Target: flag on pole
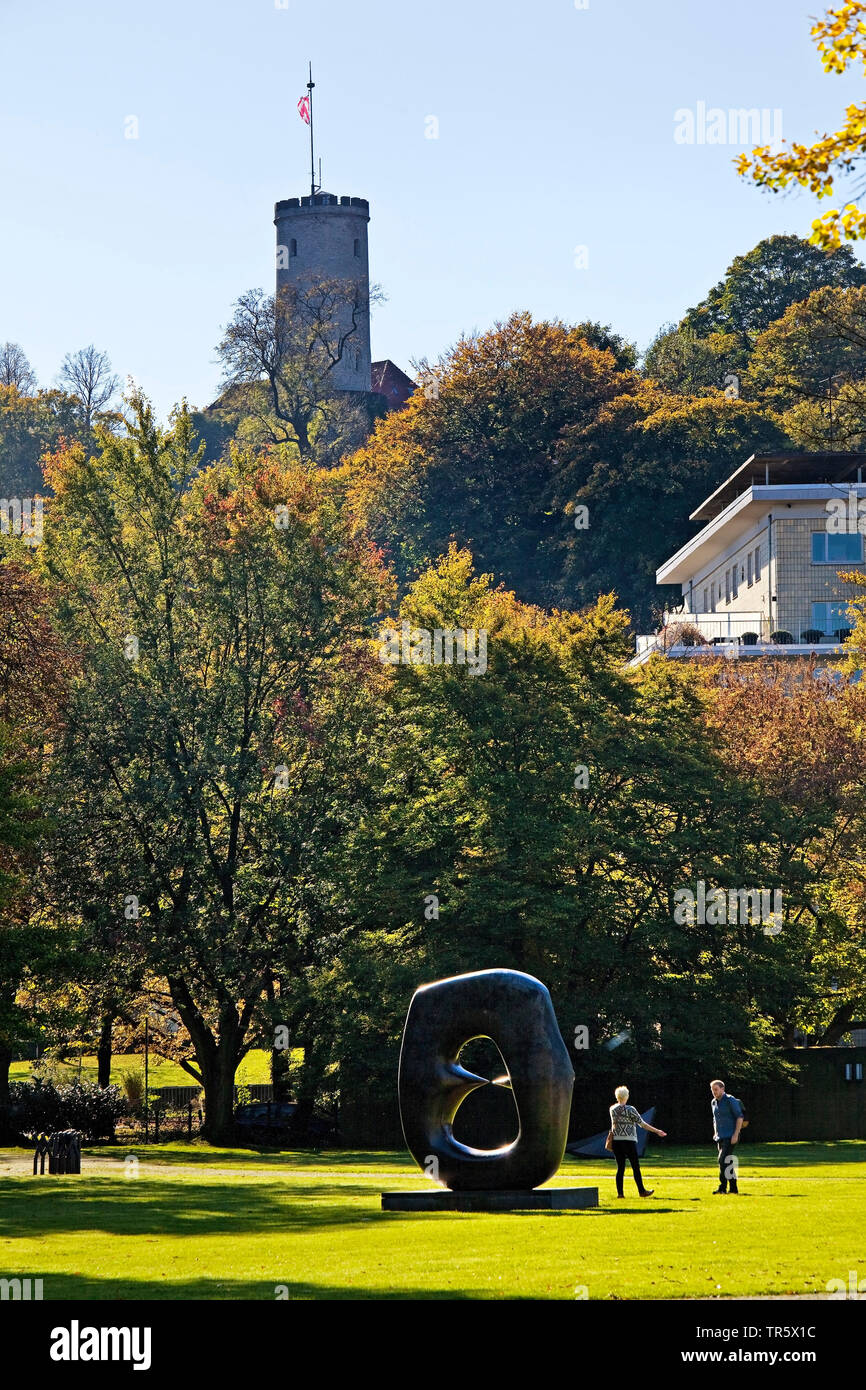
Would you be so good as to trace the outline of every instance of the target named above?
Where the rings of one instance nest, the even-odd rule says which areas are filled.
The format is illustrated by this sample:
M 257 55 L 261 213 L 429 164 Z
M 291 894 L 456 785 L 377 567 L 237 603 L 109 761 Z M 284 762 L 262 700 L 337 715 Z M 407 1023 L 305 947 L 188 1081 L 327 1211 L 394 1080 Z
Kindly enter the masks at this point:
M 298 111 L 303 121 L 308 125 L 310 124 L 310 96 L 304 96 L 297 102 Z

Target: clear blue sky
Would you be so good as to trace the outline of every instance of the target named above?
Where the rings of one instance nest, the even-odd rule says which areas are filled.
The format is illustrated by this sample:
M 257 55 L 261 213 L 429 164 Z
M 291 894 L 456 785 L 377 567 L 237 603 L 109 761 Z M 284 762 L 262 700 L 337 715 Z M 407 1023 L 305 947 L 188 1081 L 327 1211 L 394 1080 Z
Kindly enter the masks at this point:
M 142 5 L 116 0 L 0 0 L 0 165 L 0 338 L 20 341 L 45 385 L 52 381 L 65 352 L 93 341 L 150 393 L 162 415 L 183 395 L 198 406 L 213 398 L 219 378 L 214 349 L 236 296 L 252 286 L 273 286 L 274 200 L 308 191 L 308 133 L 295 111 L 312 57 L 317 85 L 317 132 L 326 189 L 370 198 L 371 273 L 389 296 L 373 320 L 373 353 L 408 367 L 410 357 L 436 356 L 465 331 L 486 327 L 516 308 L 572 320 L 598 318 L 645 346 L 661 323 L 675 319 L 721 277 L 731 258 L 775 231 L 807 234 L 817 204 L 805 193 L 780 200 L 741 183 L 732 170 L 732 146 L 678 145 L 673 138 L 675 109 L 695 106 L 782 108 L 784 135 L 801 139 L 837 126 L 844 103 L 863 98 L 863 78 L 824 76 L 807 31 L 821 0 L 591 0 L 584 11 L 571 0 L 287 0 L 147 0 Z M 139 139 L 123 138 L 128 115 L 139 118 Z M 588 247 L 589 269 L 574 268 L 577 245 Z M 425 139 L 425 120 L 438 117 L 439 139 Z

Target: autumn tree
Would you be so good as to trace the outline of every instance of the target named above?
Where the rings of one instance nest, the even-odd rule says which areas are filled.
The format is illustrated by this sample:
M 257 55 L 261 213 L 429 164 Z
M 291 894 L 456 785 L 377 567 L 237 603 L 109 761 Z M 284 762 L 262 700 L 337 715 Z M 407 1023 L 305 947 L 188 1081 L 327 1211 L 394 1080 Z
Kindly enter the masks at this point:
M 771 982 L 754 970 L 750 976 L 752 989 L 762 992 L 780 1042 L 791 1047 L 798 1033 L 831 1047 L 853 1026 L 862 1026 L 866 1016 L 866 928 L 863 843 L 866 826 L 866 743 L 863 736 L 866 692 L 842 673 L 811 661 L 725 664 L 709 671 L 707 721 L 739 774 L 770 811 L 762 847 L 764 870 L 775 883 L 787 880 L 789 894 L 778 944 L 785 966 Z
M 637 368 L 638 354 L 636 345 L 613 331 L 610 325 L 603 325 L 596 321 L 586 320 L 576 325 L 576 330 L 590 346 L 599 350 L 610 352 L 618 369 L 622 371 L 633 371 Z
M 557 487 L 563 431 L 592 419 L 604 404 L 637 381 L 635 373 L 619 368 L 615 355 L 623 346 L 593 347 L 583 330 L 601 342 L 599 326 L 570 327 L 560 322 L 535 322 L 528 313 L 518 313 L 484 333 L 462 339 L 437 365 L 422 364 L 421 385 L 404 409 L 381 420 L 367 443 L 334 475 L 355 511 L 373 531 L 403 580 L 446 552 L 451 541 L 471 549 L 477 564 L 516 589 L 522 598 L 543 604 L 553 600 L 561 564 L 557 546 L 571 525 Z
M 69 967 L 69 939 L 64 933 L 52 930 L 42 890 L 43 846 L 50 830 L 46 814 L 46 743 L 58 735 L 70 663 L 51 624 L 47 597 L 31 570 L 23 543 L 5 539 L 0 559 L 0 724 L 0 1130 L 6 1130 L 9 1068 L 15 1047 L 38 1033 L 39 1009 L 21 998 L 25 983 L 62 975 Z
M 744 380 L 744 390 L 780 414 L 787 434 L 803 448 L 861 449 L 866 435 L 866 286 L 844 289 L 825 287 L 812 293 L 807 300 L 793 304 L 758 337 Z
M 866 116 L 866 102 L 852 103 L 846 108 L 844 122 L 837 131 L 824 134 L 811 145 L 785 141 L 782 150 L 774 151 L 768 146 L 758 146 L 749 154 L 741 154 L 736 161 L 738 174 L 776 193 L 795 184 L 807 188 L 820 199 L 835 197 L 837 177 L 849 176 L 861 166 L 864 148 L 863 133 Z M 824 72 L 842 74 L 853 64 L 862 63 L 866 73 L 866 4 L 861 0 L 847 0 L 836 8 L 828 8 L 823 18 L 814 21 L 810 32 L 819 52 Z M 841 209 L 832 209 L 813 221 L 812 243 L 825 250 L 836 251 L 844 240 L 854 241 L 866 237 L 866 214 L 850 200 Z
M 103 431 L 97 456 L 76 445 L 54 456 L 48 474 L 56 496 L 40 556 L 55 597 L 59 625 L 81 663 L 57 751 L 57 836 L 81 868 L 71 887 L 81 914 L 93 913 L 115 935 L 116 949 L 162 979 L 191 1042 L 183 1066 L 205 1089 L 208 1139 L 223 1143 L 231 1136 L 234 1073 L 247 1048 L 267 1036 L 269 985 L 301 973 L 319 920 L 341 925 L 338 894 L 317 915 L 313 907 L 326 893 L 320 868 L 356 812 L 355 787 L 366 764 L 364 731 L 371 680 L 380 676 L 364 634 L 389 590 L 381 563 L 363 535 L 353 536 L 319 479 L 306 469 L 236 452 L 204 471 L 187 410 L 180 410 L 167 433 L 157 428 L 148 404 L 138 395 L 131 400 L 128 435 L 118 439 Z

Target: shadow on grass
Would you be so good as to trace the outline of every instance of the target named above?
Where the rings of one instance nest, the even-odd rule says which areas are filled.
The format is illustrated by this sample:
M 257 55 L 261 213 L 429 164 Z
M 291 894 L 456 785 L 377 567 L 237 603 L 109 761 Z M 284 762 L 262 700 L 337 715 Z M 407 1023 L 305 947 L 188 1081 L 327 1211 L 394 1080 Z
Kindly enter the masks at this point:
M 275 1303 L 316 1300 L 364 1301 L 467 1300 L 477 1301 L 486 1295 L 477 1289 L 440 1289 L 428 1287 L 391 1290 L 354 1284 L 350 1287 L 301 1280 L 289 1282 L 275 1275 L 272 1280 L 222 1280 L 196 1279 L 171 1281 L 86 1278 L 78 1275 L 51 1274 L 45 1277 L 45 1301 L 79 1302 L 184 1301 L 198 1300 L 205 1301 L 239 1300 Z M 525 1299 L 525 1295 L 496 1293 L 488 1295 L 501 1302 L 511 1297 Z M 277 1288 L 288 1290 L 288 1296 L 275 1297 Z M 77 1316 L 77 1310 L 72 1310 L 70 1316 Z
M 378 1210 L 378 1194 L 360 1185 L 322 1183 L 267 1187 L 260 1183 L 196 1182 L 167 1183 L 142 1177 L 120 1184 L 116 1178 L 87 1177 L 85 1181 L 53 1179 L 50 1189 L 45 1180 L 0 1179 L 0 1235 L 7 1237 L 34 1237 L 70 1232 L 98 1231 L 121 1235 L 189 1235 L 197 1238 L 212 1234 L 274 1232 L 301 1232 L 336 1226 L 344 1227 L 369 1221 Z M 346 1198 L 368 1198 L 364 1206 Z
M 0 1235 L 8 1239 L 49 1237 L 71 1232 L 85 1236 L 90 1231 L 122 1236 L 204 1238 L 211 1235 L 275 1233 L 286 1234 L 357 1226 L 382 1220 L 390 1226 L 412 1222 L 429 1223 L 432 1218 L 484 1217 L 477 1213 L 382 1212 L 376 1188 L 349 1183 L 281 1184 L 269 1188 L 265 1183 L 219 1181 L 170 1183 L 144 1177 L 124 1182 L 96 1176 L 85 1180 L 54 1178 L 49 1188 L 45 1180 L 0 1179 Z M 676 1208 L 643 1204 L 631 1207 L 597 1208 L 586 1211 L 543 1211 L 494 1213 L 498 1218 L 511 1216 L 516 1221 L 633 1214 L 648 1216 L 672 1213 Z

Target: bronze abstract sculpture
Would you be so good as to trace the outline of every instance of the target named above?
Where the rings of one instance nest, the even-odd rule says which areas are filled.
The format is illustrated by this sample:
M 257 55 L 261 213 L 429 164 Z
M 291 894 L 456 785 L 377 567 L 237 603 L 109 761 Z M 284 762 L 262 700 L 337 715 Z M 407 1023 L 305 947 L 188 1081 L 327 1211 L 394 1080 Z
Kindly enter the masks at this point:
M 448 978 L 420 987 L 412 998 L 405 1025 L 399 1067 L 399 1099 L 402 1125 L 407 1145 L 419 1165 L 453 1191 L 529 1191 L 553 1176 L 562 1161 L 567 1136 L 574 1072 L 557 1024 L 549 992 L 541 982 L 528 974 L 508 969 L 491 969 Z M 519 1121 L 518 1135 L 512 1144 L 493 1150 L 477 1150 L 454 1139 L 451 1126 L 460 1104 L 470 1092 L 491 1082 L 460 1067 L 458 1056 L 465 1043 L 477 1037 L 488 1037 L 499 1047 L 509 1073 L 493 1083 L 511 1086 Z

